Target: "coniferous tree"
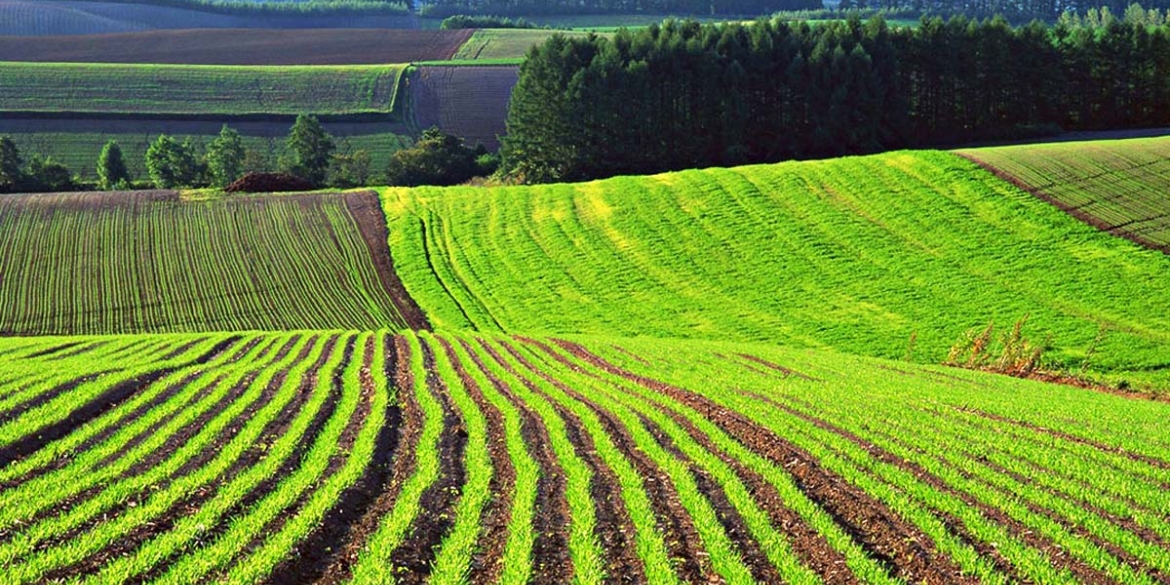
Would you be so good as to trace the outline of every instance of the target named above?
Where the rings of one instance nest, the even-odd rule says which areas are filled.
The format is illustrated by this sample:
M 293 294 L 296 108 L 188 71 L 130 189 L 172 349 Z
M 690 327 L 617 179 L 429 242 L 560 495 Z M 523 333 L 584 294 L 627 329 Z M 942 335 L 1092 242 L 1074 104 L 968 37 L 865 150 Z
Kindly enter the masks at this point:
M 302 114 L 298 116 L 290 131 L 287 141 L 287 147 L 292 157 L 288 164 L 287 170 L 292 174 L 302 178 L 316 186 L 323 186 L 326 181 L 335 144 L 331 135 L 329 135 L 316 117 Z
M 222 188 L 229 185 L 244 173 L 246 154 L 240 134 L 225 124 L 222 128 L 218 137 L 209 144 L 205 155 L 207 170 L 212 186 Z
M 99 180 L 99 187 L 103 190 L 127 189 L 130 185 L 130 176 L 124 160 L 121 148 L 115 140 L 111 140 L 104 145 L 99 157 L 97 165 L 97 173 Z

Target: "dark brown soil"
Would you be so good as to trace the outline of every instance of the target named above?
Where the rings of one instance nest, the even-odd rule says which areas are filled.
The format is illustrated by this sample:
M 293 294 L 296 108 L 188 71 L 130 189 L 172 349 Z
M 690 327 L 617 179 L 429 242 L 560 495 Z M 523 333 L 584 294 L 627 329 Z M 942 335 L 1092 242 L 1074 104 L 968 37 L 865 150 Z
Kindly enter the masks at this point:
M 914 583 L 974 583 L 974 579 L 964 576 L 951 559 L 937 550 L 932 539 L 911 523 L 905 521 L 881 502 L 822 466 L 812 455 L 769 430 L 707 398 L 619 368 L 577 344 L 565 341 L 557 341 L 558 345 L 580 359 L 611 374 L 625 378 L 667 395 L 701 412 L 746 446 L 787 469 L 801 489 L 835 519 L 874 558 L 890 567 L 893 574 Z
M 467 432 L 457 414 L 444 383 L 436 372 L 434 351 L 424 340 L 420 340 L 426 366 L 428 388 L 441 403 L 444 411 L 443 428 L 439 444 L 439 478 L 423 492 L 420 502 L 421 513 L 412 522 L 407 539 L 389 556 L 393 573 L 399 577 L 398 583 L 404 585 L 421 585 L 428 580 L 437 549 L 454 524 L 454 511 L 465 483 L 464 455 L 467 439 Z
M 316 186 L 304 179 L 287 173 L 271 172 L 254 172 L 242 176 L 224 189 L 228 193 L 267 193 L 312 191 Z
M 503 415 L 486 398 L 478 385 L 467 371 L 448 339 L 439 339 L 440 343 L 466 389 L 487 421 L 488 448 L 493 470 L 489 488 L 492 498 L 487 504 L 480 519 L 481 533 L 477 550 L 473 556 L 471 566 L 472 584 L 483 585 L 496 582 L 503 567 L 503 554 L 509 533 L 508 528 L 513 503 L 516 471 L 507 449 Z
M 592 439 L 578 417 L 549 398 L 560 418 L 565 422 L 566 433 L 576 452 L 585 462 L 592 472 L 590 494 L 594 505 L 596 520 L 595 534 L 605 553 L 606 569 L 606 583 L 619 584 L 641 584 L 647 582 L 644 565 L 636 553 L 635 530 L 627 509 L 621 496 L 622 488 L 616 474 L 606 465 L 597 452 Z M 518 379 L 531 391 L 547 397 L 536 384 L 518 372 L 486 341 L 480 340 L 481 347 L 506 371 Z M 530 364 L 511 345 L 505 345 L 505 350 L 532 371 Z M 550 585 L 564 581 L 541 581 Z M 563 514 L 568 518 L 567 502 Z M 559 530 L 565 530 L 565 522 Z
M 389 462 L 389 468 L 378 490 L 372 493 L 374 499 L 368 503 L 349 529 L 344 539 L 316 582 L 329 585 L 348 582 L 362 549 L 377 529 L 381 520 L 391 511 L 405 482 L 412 474 L 416 463 L 418 442 L 422 431 L 423 414 L 414 394 L 414 380 L 410 368 L 411 357 L 410 346 L 402 336 L 395 336 L 392 349 L 388 349 L 387 362 L 394 372 L 394 384 L 397 390 L 398 404 L 391 408 L 400 412 L 400 424 L 396 425 L 397 433 L 393 440 L 398 446 Z
M 524 401 L 517 398 L 510 388 L 493 374 L 471 345 L 466 342 L 461 342 L 477 366 L 493 385 L 501 393 L 521 411 L 523 416 L 521 432 L 528 450 L 540 466 L 541 474 L 538 480 L 532 531 L 536 533 L 532 556 L 542 561 L 532 566 L 531 585 L 554 585 L 571 580 L 573 571 L 568 549 L 568 529 L 570 518 L 569 508 L 565 493 L 565 480 L 564 473 L 552 448 L 548 432 L 541 418 Z M 479 341 L 486 348 L 490 348 L 483 339 Z
M 424 129 L 436 126 L 444 132 L 462 138 L 470 148 L 480 143 L 491 150 L 499 149 L 499 137 L 507 134 L 506 119 L 512 90 L 518 80 L 518 66 L 480 66 L 474 67 L 422 66 L 409 78 L 411 123 L 417 128 Z
M 638 446 L 627 428 L 610 413 L 597 405 L 566 384 L 535 366 L 511 345 L 505 342 L 504 347 L 533 374 L 537 375 L 592 411 L 598 418 L 606 434 L 622 454 L 635 468 L 643 481 L 643 487 L 655 512 L 657 528 L 661 532 L 679 578 L 685 583 L 712 583 L 720 581 L 719 576 L 715 573 L 690 515 L 683 506 L 678 492 L 669 476 L 656 465 Z
M 25 37 L 0 37 L 0 53 L 6 61 L 41 62 L 260 65 L 325 65 L 401 63 L 449 60 L 467 40 L 472 30 L 337 29 L 281 30 L 269 29 L 191 29 L 91 35 Z
M 387 222 L 382 210 L 377 194 L 370 192 L 346 194 L 345 201 L 348 209 L 355 221 L 369 251 L 377 273 L 383 285 L 408 328 L 415 330 L 430 330 L 430 324 L 425 314 L 409 294 L 396 273 L 389 248 Z
M 222 341 L 194 360 L 181 366 L 162 369 L 128 380 L 116 385 L 94 399 L 76 409 L 63 419 L 0 449 L 0 467 L 35 452 L 45 445 L 66 435 L 74 429 L 103 414 L 121 403 L 140 390 L 176 371 L 184 368 L 207 363 L 236 343 L 241 337 L 233 336 Z

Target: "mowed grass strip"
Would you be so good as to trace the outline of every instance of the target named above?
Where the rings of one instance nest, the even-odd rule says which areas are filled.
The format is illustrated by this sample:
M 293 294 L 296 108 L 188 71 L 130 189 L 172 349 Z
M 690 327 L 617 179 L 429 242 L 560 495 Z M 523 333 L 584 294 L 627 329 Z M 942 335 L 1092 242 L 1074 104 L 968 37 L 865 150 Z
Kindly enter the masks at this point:
M 407 296 L 389 291 L 395 285 L 383 240 L 386 236 L 373 194 L 303 195 L 271 197 L 236 197 L 207 201 L 183 201 L 174 193 L 46 195 L 10 197 L 0 201 L 0 215 L 6 228 L 0 233 L 0 248 L 6 252 L 0 262 L 0 294 L 11 300 L 0 306 L 0 332 L 12 334 L 83 334 L 87 333 L 334 329 L 361 328 L 370 330 L 406 326 L 396 303 L 409 302 Z
M 1059 365 L 1080 367 L 1091 352 L 1091 365 L 1102 369 L 1155 368 L 1170 362 L 1170 320 L 1157 308 L 1170 291 L 1170 258 L 1096 231 L 952 153 L 900 152 L 876 156 L 619 178 L 582 184 L 525 187 L 388 189 L 382 193 L 398 270 L 408 289 L 438 327 L 532 333 L 584 333 L 772 342 L 939 363 L 967 332 L 994 322 L 1002 332 L 1026 316 L 1025 337 L 1052 345 L 1046 357 Z
M 960 154 L 989 168 L 1091 225 L 1155 249 L 1170 252 L 1170 201 L 1166 187 L 1170 177 L 1170 137 L 1057 143 L 962 150 Z
M 406 65 L 292 66 L 248 66 L 0 62 L 0 112 L 144 115 L 220 115 L 389 114 L 395 109 L 399 81 Z

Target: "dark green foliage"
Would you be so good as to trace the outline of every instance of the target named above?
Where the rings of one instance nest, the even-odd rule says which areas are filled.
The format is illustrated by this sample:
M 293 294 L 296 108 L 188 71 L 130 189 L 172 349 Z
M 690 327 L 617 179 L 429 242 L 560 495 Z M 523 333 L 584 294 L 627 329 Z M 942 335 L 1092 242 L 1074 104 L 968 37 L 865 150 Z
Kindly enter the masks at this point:
M 15 143 L 9 136 L 2 136 L 0 140 L 0 193 L 14 191 L 21 182 L 21 168 L 23 161 Z
M 1170 126 L 1170 26 L 1103 18 L 1098 11 L 1097 22 L 1012 27 L 1004 20 L 924 19 L 919 27 L 891 28 L 880 18 L 819 24 L 759 21 L 750 25 L 702 26 L 693 21 L 672 21 L 637 32 L 621 31 L 613 37 L 553 38 L 528 54 L 512 97 L 503 152 L 505 172 L 527 182 L 571 180 L 678 169 L 866 153 L 895 148 L 935 146 L 1031 134 L 1039 130 Z
M 444 134 L 435 127 L 424 132 L 418 143 L 414 147 L 396 152 L 392 157 L 386 171 L 387 183 L 392 186 L 447 185 L 461 184 L 480 174 L 481 168 L 477 161 L 487 153 L 482 147 L 478 150 L 466 148 L 460 139 L 451 135 Z
M 130 184 L 130 177 L 121 150 L 116 141 L 111 140 L 105 145 L 100 153 L 97 165 L 97 173 L 99 181 L 99 188 L 103 190 L 111 190 L 129 188 Z
M 75 189 L 76 185 L 68 168 L 49 157 L 33 156 L 28 164 L 24 179 L 26 191 L 35 192 L 52 192 L 67 191 Z
M 168 189 L 197 186 L 203 173 L 192 146 L 189 142 L 180 143 L 171 137 L 164 134 L 159 136 L 147 151 L 145 157 L 145 164 L 149 175 L 155 186 L 161 189 Z
M 341 188 L 349 188 L 365 186 L 369 185 L 372 174 L 372 161 L 369 151 L 360 149 L 351 153 L 339 154 L 334 154 L 330 171 L 330 185 Z
M 243 174 L 246 156 L 241 136 L 236 130 L 224 125 L 219 136 L 208 145 L 205 157 L 208 173 L 212 186 L 221 188 L 229 185 Z
M 286 169 L 289 173 L 302 178 L 317 186 L 321 186 L 325 184 L 335 144 L 332 137 L 324 129 L 316 117 L 302 114 L 298 116 L 290 132 L 287 142 L 287 146 L 291 156 Z
M 495 16 L 471 16 L 461 14 L 445 18 L 440 25 L 440 29 L 445 30 L 490 28 L 503 29 L 535 29 L 536 25 L 522 18 L 514 19 Z

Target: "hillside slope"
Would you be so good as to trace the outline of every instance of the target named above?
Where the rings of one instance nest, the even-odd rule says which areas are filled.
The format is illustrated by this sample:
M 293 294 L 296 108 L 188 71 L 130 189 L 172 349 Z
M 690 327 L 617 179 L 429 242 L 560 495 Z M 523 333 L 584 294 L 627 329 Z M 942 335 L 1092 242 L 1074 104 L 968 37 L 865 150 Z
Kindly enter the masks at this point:
M 994 322 L 1002 331 L 1026 316 L 1025 336 L 1053 346 L 1048 357 L 1075 367 L 1091 352 L 1093 365 L 1109 368 L 1161 369 L 1170 363 L 1170 316 L 1160 309 L 1170 294 L 1170 258 L 1096 231 L 954 154 L 936 152 L 901 152 L 869 157 L 687 172 L 577 184 L 511 188 L 387 189 L 383 194 L 393 253 L 406 287 L 438 327 L 532 333 L 683 337 L 827 347 L 859 354 L 939 362 L 965 333 Z
M 1170 137 L 1030 145 L 964 150 L 959 152 L 1091 225 L 1149 247 L 1170 253 L 1170 195 L 1167 188 L 1170 183 Z
M 414 582 L 455 583 L 471 573 L 489 583 L 798 583 L 947 584 L 1068 583 L 1158 583 L 1170 559 L 1165 486 L 1170 480 L 1170 432 L 1164 423 L 1168 405 L 983 374 L 757 344 L 582 338 L 569 340 L 447 334 L 303 333 L 0 339 L 0 466 L 0 550 L 6 584 L 73 579 L 306 583 L 327 575 L 332 582 L 383 583 L 405 574 Z
M 401 290 L 382 242 L 386 236 L 374 194 L 239 197 L 215 201 L 183 201 L 170 192 L 137 192 L 131 193 L 0 196 L 0 302 L 0 335 L 24 335 L 153 332 L 387 328 L 425 325 Z

